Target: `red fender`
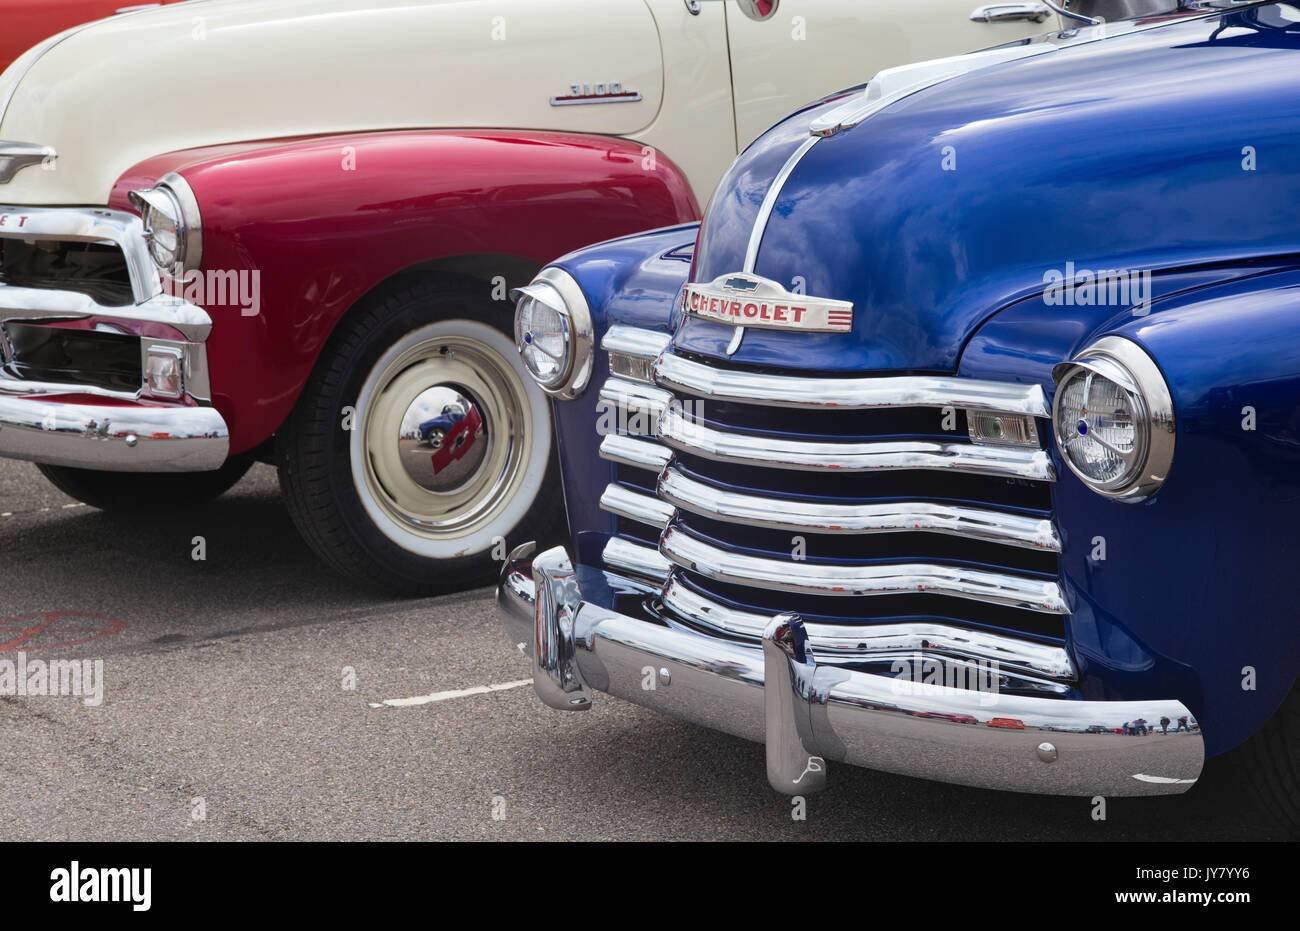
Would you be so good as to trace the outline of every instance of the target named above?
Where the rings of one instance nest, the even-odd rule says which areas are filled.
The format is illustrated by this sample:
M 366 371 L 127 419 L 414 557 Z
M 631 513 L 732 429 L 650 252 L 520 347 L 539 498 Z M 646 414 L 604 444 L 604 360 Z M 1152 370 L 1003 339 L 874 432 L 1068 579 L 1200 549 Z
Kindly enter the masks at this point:
M 245 285 L 259 284 L 255 307 L 232 292 L 222 304 L 199 299 L 214 321 L 208 347 L 214 403 L 231 428 L 231 453 L 253 448 L 274 433 L 287 417 L 333 328 L 355 302 L 394 274 L 432 260 L 473 256 L 511 257 L 536 268 L 584 244 L 700 218 L 699 207 L 684 174 L 662 154 L 624 139 L 559 133 L 484 130 L 394 132 L 239 144 L 173 152 L 144 161 L 126 172 L 113 187 L 109 206 L 130 210 L 126 192 L 151 185 L 168 170 L 180 173 L 196 193 L 203 223 L 202 271 L 243 272 Z

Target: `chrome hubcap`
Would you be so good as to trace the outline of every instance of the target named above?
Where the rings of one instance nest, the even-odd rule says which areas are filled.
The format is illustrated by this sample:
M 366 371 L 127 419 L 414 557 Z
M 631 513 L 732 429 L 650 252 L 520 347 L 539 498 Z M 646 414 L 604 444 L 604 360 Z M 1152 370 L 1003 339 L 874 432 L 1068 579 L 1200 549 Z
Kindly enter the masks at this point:
M 364 457 L 364 482 L 381 509 L 410 531 L 429 538 L 451 538 L 469 534 L 497 515 L 518 488 L 529 455 L 528 410 L 525 388 L 517 372 L 494 349 L 469 336 L 429 339 L 412 345 L 367 380 L 374 386 L 365 410 L 360 412 Z

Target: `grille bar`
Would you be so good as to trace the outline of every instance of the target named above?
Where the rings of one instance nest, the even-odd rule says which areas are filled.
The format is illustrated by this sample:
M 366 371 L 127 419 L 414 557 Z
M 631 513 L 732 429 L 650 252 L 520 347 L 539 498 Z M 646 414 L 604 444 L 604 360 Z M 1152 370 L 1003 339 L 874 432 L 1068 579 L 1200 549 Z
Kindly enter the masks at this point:
M 599 390 L 599 403 L 621 407 L 633 415 L 640 414 L 645 415 L 649 427 L 653 427 L 656 418 L 672 405 L 673 397 L 670 392 L 628 379 L 612 375 Z
M 840 661 L 866 661 L 883 658 L 881 654 L 898 655 L 914 654 L 921 651 L 983 661 L 996 661 L 1001 667 L 1062 681 L 1074 681 L 1078 674 L 1065 648 L 949 625 L 924 622 L 909 622 L 857 627 L 808 623 L 806 627 L 814 650 Z M 715 601 L 691 589 L 674 575 L 663 590 L 661 601 L 663 607 L 679 618 L 757 642 L 771 619 L 771 615 L 739 610 Z
M 917 440 L 869 442 L 796 441 L 764 436 L 721 431 L 695 422 L 675 407 L 668 407 L 659 420 L 658 433 L 665 444 L 681 451 L 717 461 L 774 468 L 813 471 L 836 470 L 863 472 L 890 470 L 942 470 L 1055 482 L 1055 471 L 1045 450 Z
M 721 549 L 698 538 L 674 523 L 666 529 L 660 540 L 660 553 L 673 563 L 715 581 L 780 591 L 829 596 L 862 596 L 931 593 L 1050 614 L 1069 613 L 1060 588 L 1056 582 L 962 566 L 918 562 L 859 565 L 828 564 L 753 556 Z
M 671 457 L 671 452 L 659 444 L 618 434 L 608 434 L 603 438 L 599 450 L 600 458 L 634 468 L 645 469 L 658 473 L 666 467 Z
M 671 565 L 654 547 L 634 543 L 622 537 L 614 536 L 609 539 L 602 553 L 602 560 L 611 568 L 628 572 L 640 578 L 652 580 L 660 586 L 667 580 Z
M 616 515 L 661 529 L 665 526 L 675 513 L 674 506 L 653 496 L 635 491 L 621 484 L 613 483 L 606 487 L 599 501 L 600 508 Z
M 711 367 L 667 352 L 655 364 L 656 381 L 663 386 L 707 398 L 779 407 L 802 408 L 831 408 L 852 410 L 907 407 L 948 407 L 1046 417 L 1051 415 L 1041 386 L 940 376 L 906 376 L 851 378 L 824 378 L 775 375 Z
M 671 464 L 658 479 L 657 493 L 666 502 L 684 510 L 730 523 L 809 533 L 854 534 L 897 532 L 931 532 L 1026 548 L 1059 552 L 1062 546 L 1052 520 L 987 509 L 920 501 L 842 505 L 817 503 L 725 491 L 689 477 Z

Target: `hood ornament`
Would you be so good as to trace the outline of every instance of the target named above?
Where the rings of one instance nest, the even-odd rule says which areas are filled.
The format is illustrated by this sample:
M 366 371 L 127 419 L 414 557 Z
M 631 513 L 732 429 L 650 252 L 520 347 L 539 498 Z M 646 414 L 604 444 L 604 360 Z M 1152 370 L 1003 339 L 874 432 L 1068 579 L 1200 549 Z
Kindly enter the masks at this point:
M 735 327 L 735 331 L 726 352 L 732 356 L 738 349 L 746 327 L 816 332 L 847 333 L 853 329 L 853 302 L 792 293 L 778 282 L 748 273 L 726 273 L 707 283 L 688 283 L 683 292 L 683 310 L 687 315 Z
M 6 184 L 21 170 L 36 164 L 51 163 L 57 158 L 57 153 L 52 147 L 30 143 L 0 141 L 0 184 Z

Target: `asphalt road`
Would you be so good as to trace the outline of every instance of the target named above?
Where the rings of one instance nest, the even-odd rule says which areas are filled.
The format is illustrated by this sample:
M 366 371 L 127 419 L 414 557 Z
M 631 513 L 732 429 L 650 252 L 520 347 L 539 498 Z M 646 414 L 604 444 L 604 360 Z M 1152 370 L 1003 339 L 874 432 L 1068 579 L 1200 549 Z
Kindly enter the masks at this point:
M 160 501 L 159 513 L 122 522 L 68 500 L 27 464 L 0 460 L 0 659 L 102 659 L 104 700 L 94 707 L 74 696 L 0 696 L 0 819 L 8 839 L 61 840 L 236 839 L 527 839 L 1156 840 L 1265 838 L 1277 835 L 1266 818 L 1244 815 L 1230 783 L 1214 770 L 1185 797 L 1107 801 L 1105 821 L 1095 820 L 1090 800 L 1037 797 L 966 789 L 831 764 L 827 792 L 808 798 L 805 821 L 791 819 L 791 803 L 766 787 L 762 747 L 604 698 L 586 713 L 551 712 L 534 700 L 525 659 L 499 633 L 490 591 L 480 590 L 415 601 L 397 601 L 350 587 L 319 565 L 294 533 L 271 469 L 259 465 L 233 491 L 202 511 L 177 514 Z M 453 692 L 423 703 L 385 705 L 384 701 Z M 198 536 L 205 539 L 206 560 L 193 559 Z M 515 687 L 456 695 L 495 684 Z

